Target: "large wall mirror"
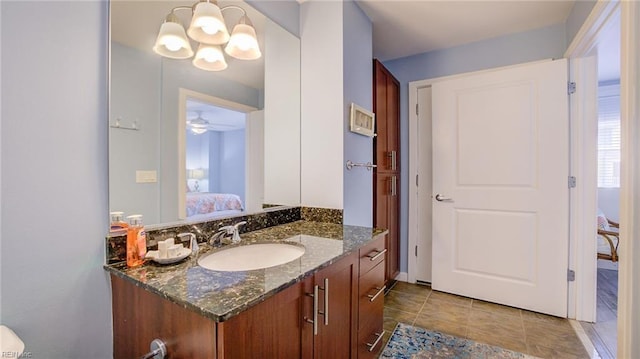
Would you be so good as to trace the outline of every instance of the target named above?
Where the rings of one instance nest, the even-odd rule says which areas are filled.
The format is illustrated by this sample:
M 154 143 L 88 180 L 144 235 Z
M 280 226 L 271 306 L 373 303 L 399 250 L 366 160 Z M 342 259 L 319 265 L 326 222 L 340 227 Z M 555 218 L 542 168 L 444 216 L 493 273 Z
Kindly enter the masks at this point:
M 156 225 L 187 221 L 200 221 L 257 212 L 269 207 L 300 205 L 300 40 L 246 3 L 239 1 L 218 1 L 228 32 L 233 35 L 234 26 L 239 23 L 254 26 L 261 55 L 258 59 L 239 59 L 224 52 L 225 44 L 204 54 L 205 66 L 219 69 L 220 56 L 224 56 L 227 68 L 217 71 L 209 71 L 196 67 L 192 57 L 183 59 L 167 58 L 153 50 L 154 46 L 164 46 L 171 51 L 184 49 L 184 42 L 155 44 L 165 18 L 187 30 L 193 17 L 194 1 L 128 1 L 112 0 L 110 4 L 111 38 L 109 127 L 109 203 L 111 211 L 123 211 L 125 215 L 142 214 L 146 225 Z M 200 45 L 208 46 L 195 40 L 188 30 L 185 38 L 197 58 Z M 182 35 L 174 25 L 169 35 Z

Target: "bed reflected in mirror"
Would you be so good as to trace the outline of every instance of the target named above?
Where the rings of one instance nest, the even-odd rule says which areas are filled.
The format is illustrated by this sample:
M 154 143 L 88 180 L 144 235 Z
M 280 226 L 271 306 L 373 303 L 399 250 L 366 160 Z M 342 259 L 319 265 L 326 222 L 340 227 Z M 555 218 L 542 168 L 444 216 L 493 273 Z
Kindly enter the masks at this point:
M 181 219 L 198 220 L 238 214 L 244 210 L 245 196 L 246 118 L 246 113 L 216 105 L 210 102 L 187 97 L 186 101 L 185 126 L 185 167 L 186 173 L 184 191 L 181 195 L 185 197 L 185 207 Z

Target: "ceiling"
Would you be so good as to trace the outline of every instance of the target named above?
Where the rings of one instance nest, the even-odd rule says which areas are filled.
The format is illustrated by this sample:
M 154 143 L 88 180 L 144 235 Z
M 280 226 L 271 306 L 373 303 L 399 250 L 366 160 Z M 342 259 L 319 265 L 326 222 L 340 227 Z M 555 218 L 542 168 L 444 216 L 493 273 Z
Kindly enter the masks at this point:
M 574 0 L 550 0 L 528 1 L 524 0 L 494 1 L 473 0 L 469 1 L 425 0 L 420 1 L 384 0 L 356 0 L 361 8 L 373 22 L 373 52 L 375 57 L 383 61 L 470 43 L 510 34 L 521 32 L 565 22 L 574 4 Z

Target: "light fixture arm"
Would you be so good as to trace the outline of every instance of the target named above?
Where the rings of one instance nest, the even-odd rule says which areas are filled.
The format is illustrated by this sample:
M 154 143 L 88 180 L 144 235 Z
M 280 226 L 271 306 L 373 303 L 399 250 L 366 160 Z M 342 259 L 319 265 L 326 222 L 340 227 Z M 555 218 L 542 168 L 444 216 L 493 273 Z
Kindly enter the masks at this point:
M 165 21 L 166 22 L 171 22 L 180 23 L 180 21 L 175 12 L 179 10 L 190 10 L 192 14 L 193 12 L 193 7 L 185 6 L 178 6 L 171 9 L 170 13 L 166 16 Z

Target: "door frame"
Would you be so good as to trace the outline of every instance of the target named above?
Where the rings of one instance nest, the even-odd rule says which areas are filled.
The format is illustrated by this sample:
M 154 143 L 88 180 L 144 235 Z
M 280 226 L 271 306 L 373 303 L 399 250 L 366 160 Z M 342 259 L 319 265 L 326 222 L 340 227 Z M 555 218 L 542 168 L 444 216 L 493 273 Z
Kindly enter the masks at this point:
M 640 64 L 640 4 L 635 1 L 605 1 L 599 0 L 596 4 L 565 53 L 565 57 L 569 58 L 571 62 L 581 65 L 581 59 L 588 55 L 597 42 L 599 32 L 614 13 L 619 11 L 621 22 L 621 66 L 620 87 L 622 139 L 621 157 L 622 161 L 621 172 L 620 237 L 625 246 L 625 250 L 621 255 L 618 284 L 618 341 L 617 356 L 622 357 L 636 357 L 640 355 L 640 343 L 631 340 L 640 336 L 640 323 L 632 319 L 640 310 L 640 299 L 637 288 L 633 286 L 634 278 L 640 278 L 640 246 L 636 238 L 640 238 L 640 202 L 632 200 L 640 195 L 640 159 L 633 155 L 639 152 L 640 142 L 637 137 L 640 132 L 640 84 L 638 80 Z M 580 277 L 585 274 L 576 273 L 576 286 L 582 281 L 582 288 L 576 287 L 576 298 L 580 296 L 595 296 L 595 281 Z M 591 81 L 580 71 L 576 71 L 575 81 Z M 584 108 L 586 99 L 578 97 L 575 105 L 577 109 Z M 578 308 L 585 312 L 576 312 L 576 316 L 588 315 L 591 308 Z M 586 158 L 576 157 L 576 165 L 584 167 Z M 577 256 L 586 255 L 578 252 Z M 593 288 L 588 287 L 590 282 Z M 593 310 L 595 314 L 595 301 Z M 594 292 L 582 292 L 581 290 Z

